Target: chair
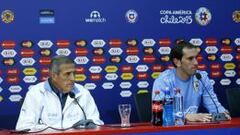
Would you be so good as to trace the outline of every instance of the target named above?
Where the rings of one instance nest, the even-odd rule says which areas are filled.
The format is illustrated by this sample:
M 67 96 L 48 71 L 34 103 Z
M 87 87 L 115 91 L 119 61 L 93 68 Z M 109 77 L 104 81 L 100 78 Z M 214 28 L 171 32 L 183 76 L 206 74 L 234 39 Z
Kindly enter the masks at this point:
M 232 117 L 240 117 L 240 88 L 230 88 L 226 89 L 227 100 L 229 108 L 230 113 Z
M 148 91 L 147 93 L 145 92 L 143 93 L 138 93 L 134 95 L 134 98 L 137 111 L 138 117 L 140 122 L 150 122 L 151 120 L 152 111 L 151 110 L 152 106 L 151 108 L 151 95 Z

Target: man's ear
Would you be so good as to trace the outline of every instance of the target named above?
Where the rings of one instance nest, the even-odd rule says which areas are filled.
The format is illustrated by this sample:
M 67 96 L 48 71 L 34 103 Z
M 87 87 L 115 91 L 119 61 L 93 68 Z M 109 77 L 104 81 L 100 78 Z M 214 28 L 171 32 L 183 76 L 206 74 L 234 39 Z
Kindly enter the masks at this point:
M 179 59 L 175 58 L 174 57 L 173 61 L 176 66 L 179 67 L 181 66 L 181 61 Z

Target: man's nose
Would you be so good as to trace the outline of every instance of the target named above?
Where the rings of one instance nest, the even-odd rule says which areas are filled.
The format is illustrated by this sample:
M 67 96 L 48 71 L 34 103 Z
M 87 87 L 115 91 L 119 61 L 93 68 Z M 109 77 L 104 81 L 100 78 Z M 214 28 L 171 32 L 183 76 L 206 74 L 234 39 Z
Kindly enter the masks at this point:
M 194 58 L 193 63 L 194 61 L 194 65 L 198 65 L 198 63 L 197 58 Z
M 69 75 L 69 79 L 72 81 L 76 80 L 75 79 L 75 75 L 76 74 L 72 73 Z

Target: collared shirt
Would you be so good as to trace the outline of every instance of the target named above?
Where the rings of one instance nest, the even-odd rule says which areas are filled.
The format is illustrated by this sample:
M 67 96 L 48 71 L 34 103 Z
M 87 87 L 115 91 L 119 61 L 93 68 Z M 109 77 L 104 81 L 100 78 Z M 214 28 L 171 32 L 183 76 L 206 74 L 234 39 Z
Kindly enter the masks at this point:
M 60 99 L 62 110 L 64 108 L 68 94 L 69 93 L 64 93 L 62 92 L 54 86 L 54 85 L 51 78 L 49 78 L 48 81 L 51 88 L 59 98 L 59 101 Z

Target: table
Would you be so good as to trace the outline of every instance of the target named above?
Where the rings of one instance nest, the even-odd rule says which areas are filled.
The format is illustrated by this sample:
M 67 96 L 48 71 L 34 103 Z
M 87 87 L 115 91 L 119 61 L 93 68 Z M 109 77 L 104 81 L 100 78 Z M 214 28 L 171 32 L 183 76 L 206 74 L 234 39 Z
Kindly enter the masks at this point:
M 79 135 L 77 134 L 86 135 L 96 135 L 117 134 L 128 134 L 135 135 L 133 134 L 150 135 L 155 135 L 159 134 L 166 135 L 174 135 L 172 134 L 185 135 L 191 134 L 204 135 L 212 134 L 219 135 L 226 135 L 226 134 L 230 135 L 235 134 L 239 134 L 240 132 L 240 118 L 234 118 L 230 121 L 223 121 L 219 123 L 195 123 L 190 125 L 178 126 L 163 127 L 159 126 L 152 126 L 151 123 L 132 123 L 132 126 L 128 128 L 121 128 L 119 124 L 106 125 L 101 127 L 97 127 L 96 129 L 81 129 L 75 130 L 75 129 L 64 131 L 45 131 L 37 134 L 42 135 L 48 135 L 52 134 L 57 135 Z M 2 131 L 1 130 L 0 135 L 6 135 L 11 133 L 8 131 Z

